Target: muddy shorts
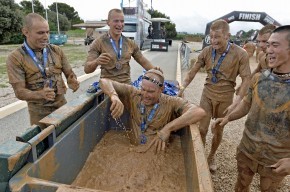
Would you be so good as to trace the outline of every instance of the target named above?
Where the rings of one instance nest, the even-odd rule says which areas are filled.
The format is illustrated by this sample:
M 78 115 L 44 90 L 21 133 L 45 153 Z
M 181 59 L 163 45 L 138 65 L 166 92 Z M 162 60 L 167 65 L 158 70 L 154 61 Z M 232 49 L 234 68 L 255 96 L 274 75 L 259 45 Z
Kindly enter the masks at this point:
M 238 177 L 236 185 L 236 191 L 247 191 L 247 189 L 251 183 L 253 178 L 254 174 L 257 173 L 260 175 L 260 185 L 261 191 L 275 191 L 275 189 L 277 189 L 284 178 L 284 176 L 281 176 L 273 172 L 271 168 L 265 166 L 258 163 L 258 162 L 254 161 L 246 156 L 243 152 L 238 149 L 237 150 L 236 156 L 238 172 Z
M 229 102 L 223 101 L 215 101 L 206 97 L 207 96 L 202 95 L 201 97 L 200 106 L 201 107 L 206 111 L 208 115 L 210 115 L 213 119 L 216 118 L 220 118 L 225 116 L 224 112 L 227 108 L 228 107 L 232 104 L 232 100 L 228 101 Z

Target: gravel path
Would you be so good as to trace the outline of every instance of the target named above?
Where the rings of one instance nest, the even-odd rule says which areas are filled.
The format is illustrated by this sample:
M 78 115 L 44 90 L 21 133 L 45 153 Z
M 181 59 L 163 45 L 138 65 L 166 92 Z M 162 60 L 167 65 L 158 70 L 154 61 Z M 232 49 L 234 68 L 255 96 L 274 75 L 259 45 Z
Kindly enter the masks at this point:
M 214 188 L 216 192 L 230 192 L 234 191 L 234 187 L 237 177 L 236 160 L 235 158 L 236 148 L 239 143 L 241 139 L 244 127 L 244 123 L 246 118 L 247 117 L 231 122 L 227 124 L 224 130 L 224 134 L 222 142 L 217 152 L 217 156 L 216 160 L 218 168 L 216 172 L 212 175 L 212 179 L 214 184 Z M 195 104 L 199 105 L 199 103 L 203 87 L 204 82 L 206 77 L 206 73 L 199 72 L 191 83 L 188 87 L 185 92 L 185 96 L 187 99 Z M 283 182 L 281 187 L 277 192 L 290 192 L 290 176 L 288 176 Z M 256 174 L 252 183 L 250 191 L 252 192 L 256 192 L 260 191 L 259 186 L 259 178 Z M 209 130 L 207 137 L 206 152 L 206 156 L 209 152 L 212 135 Z M 188 46 L 195 50 L 201 50 L 201 43 L 189 43 Z M 195 58 L 196 59 L 199 54 L 193 51 L 190 56 L 191 59 Z M 251 58 L 251 68 L 254 68 L 256 65 L 254 58 Z M 182 69 L 182 77 L 184 77 L 188 69 Z M 242 81 L 238 77 L 237 82 Z

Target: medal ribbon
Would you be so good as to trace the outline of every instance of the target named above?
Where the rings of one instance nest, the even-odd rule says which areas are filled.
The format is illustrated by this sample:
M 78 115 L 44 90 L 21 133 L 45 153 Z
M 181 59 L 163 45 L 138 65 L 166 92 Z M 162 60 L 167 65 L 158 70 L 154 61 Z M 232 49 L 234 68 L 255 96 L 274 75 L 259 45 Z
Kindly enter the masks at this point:
M 213 67 L 212 71 L 212 75 L 216 78 L 216 76 L 215 76 L 219 70 L 220 66 L 221 66 L 222 62 L 227 54 L 230 48 L 230 42 L 228 42 L 226 50 L 221 56 L 218 61 L 217 65 Z M 214 49 L 212 49 L 212 64 L 214 65 L 216 54 L 216 50 Z
M 41 63 L 36 56 L 34 52 L 28 45 L 25 40 L 24 43 L 25 48 L 27 51 L 29 55 L 32 59 L 34 63 L 40 71 L 42 75 L 45 79 L 47 79 L 46 72 L 45 74 L 45 69 L 48 59 L 47 49 L 46 47 L 42 49 L 44 50 L 42 51 L 43 59 L 43 64 L 41 64 Z
M 122 42 L 123 44 L 122 34 L 119 40 L 119 50 L 118 52 L 117 47 L 115 43 L 110 34 L 109 33 L 110 41 L 115 52 L 117 56 L 118 62 L 121 58 L 122 52 Z
M 147 139 L 144 133 L 145 133 L 146 129 L 148 128 L 148 124 L 152 121 L 156 111 L 158 109 L 159 105 L 158 103 L 154 104 L 153 108 L 151 110 L 147 119 L 146 121 L 145 114 L 145 107 L 141 102 L 140 109 L 142 117 L 141 125 L 140 126 L 142 134 L 141 135 L 141 144 L 145 144 L 147 140 Z

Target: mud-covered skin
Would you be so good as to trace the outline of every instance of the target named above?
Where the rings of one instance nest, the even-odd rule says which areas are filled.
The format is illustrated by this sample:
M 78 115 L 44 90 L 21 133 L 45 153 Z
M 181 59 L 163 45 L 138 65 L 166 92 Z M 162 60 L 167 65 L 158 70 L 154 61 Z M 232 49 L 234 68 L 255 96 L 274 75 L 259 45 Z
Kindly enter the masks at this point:
M 247 97 L 243 100 L 248 103 L 252 103 L 245 126 L 243 137 L 239 146 L 239 148 L 251 158 L 263 165 L 270 165 L 276 163 L 279 159 L 286 158 L 290 158 L 290 92 L 290 84 L 272 80 L 268 77 L 266 77 L 262 74 L 256 74 L 253 79 Z
M 51 81 L 51 87 L 54 91 L 56 96 L 54 101 L 48 101 L 44 99 L 31 100 L 27 100 L 28 104 L 28 108 L 30 115 L 30 120 L 31 124 L 39 124 L 38 121 L 66 103 L 65 94 L 67 89 L 61 74 L 64 73 L 67 77 L 70 75 L 76 76 L 68 62 L 66 57 L 60 47 L 53 45 L 48 46 L 48 52 L 47 75 Z M 25 83 L 25 88 L 29 91 L 38 91 L 43 89 L 45 84 L 47 83 L 47 79 L 44 78 L 40 71 L 34 63 L 30 56 L 29 56 L 22 45 L 9 55 L 6 62 L 7 64 L 7 68 L 10 85 L 11 84 Z M 42 52 L 36 52 L 36 54 L 41 60 L 42 56 Z

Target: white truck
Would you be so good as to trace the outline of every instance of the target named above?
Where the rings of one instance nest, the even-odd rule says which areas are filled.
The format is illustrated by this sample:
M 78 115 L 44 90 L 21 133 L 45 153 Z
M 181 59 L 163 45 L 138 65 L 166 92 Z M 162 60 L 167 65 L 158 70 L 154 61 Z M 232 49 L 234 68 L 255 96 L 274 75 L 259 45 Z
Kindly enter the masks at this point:
M 137 45 L 138 45 L 140 49 L 145 49 L 150 48 L 150 43 L 151 45 L 152 39 L 147 38 L 149 37 L 148 28 L 152 23 L 150 20 L 151 19 L 151 15 L 149 14 L 145 8 L 146 6 L 143 1 L 144 0 L 136 0 L 132 2 L 133 5 L 130 3 L 123 6 L 123 2 L 121 3 L 121 7 L 124 13 L 125 24 L 124 29 L 122 33 L 125 36 L 135 41 Z

